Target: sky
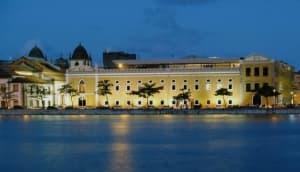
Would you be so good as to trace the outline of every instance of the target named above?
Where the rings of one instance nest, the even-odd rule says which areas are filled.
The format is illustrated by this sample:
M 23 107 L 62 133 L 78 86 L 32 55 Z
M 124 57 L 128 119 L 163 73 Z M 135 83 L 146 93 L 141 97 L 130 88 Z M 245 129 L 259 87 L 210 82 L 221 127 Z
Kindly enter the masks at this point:
M 139 59 L 160 58 L 172 58 L 193 55 L 204 56 L 215 56 L 227 58 L 238 57 L 243 57 L 253 54 L 260 54 L 270 58 L 284 61 L 294 66 L 296 70 L 300 69 L 299 51 L 300 45 L 300 0 L 25 0 L 0 0 L 0 40 L 2 41 L 0 49 L 0 59 L 14 59 L 27 54 L 33 46 L 37 45 L 49 59 L 54 59 L 62 55 L 67 58 L 80 42 L 92 56 L 95 64 L 101 65 L 103 51 L 123 51 L 137 54 Z

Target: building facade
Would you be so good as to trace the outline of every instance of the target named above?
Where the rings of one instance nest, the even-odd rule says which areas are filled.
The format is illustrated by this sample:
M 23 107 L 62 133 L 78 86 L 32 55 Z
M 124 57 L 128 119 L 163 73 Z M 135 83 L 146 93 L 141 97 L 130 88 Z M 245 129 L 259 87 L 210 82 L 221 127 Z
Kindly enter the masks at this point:
M 71 59 L 70 67 L 66 72 L 66 82 L 79 91 L 79 95 L 74 98 L 73 103 L 75 107 L 101 107 L 106 106 L 122 108 L 139 108 L 145 106 L 147 102 L 144 98 L 128 94 L 132 91 L 137 89 L 144 83 L 156 83 L 156 86 L 161 86 L 164 88 L 159 93 L 149 98 L 148 103 L 152 106 L 160 108 L 167 107 L 178 108 L 183 106 L 191 108 L 197 106 L 208 108 L 224 107 L 225 103 L 230 106 L 265 105 L 267 102 L 279 105 L 290 104 L 292 98 L 290 92 L 292 91 L 293 71 L 292 67 L 282 62 L 278 61 L 259 55 L 251 55 L 244 58 L 225 59 L 219 58 L 192 58 L 168 60 L 114 60 L 115 68 L 111 69 L 92 67 L 91 62 L 85 63 L 80 63 L 80 61 L 86 61 L 90 59 L 85 50 L 82 50 L 76 57 Z M 255 90 L 264 85 L 268 85 L 273 87 L 281 94 L 276 97 L 268 97 L 268 100 L 255 94 Z M 108 96 L 108 103 L 105 97 L 97 95 L 97 83 L 102 80 L 108 80 L 114 85 L 110 88 L 112 94 Z M 173 97 L 184 91 L 189 91 L 191 95 L 188 101 L 177 102 Z M 222 96 L 215 96 L 216 90 L 221 88 L 225 88 L 233 94 L 225 97 L 225 102 Z M 65 97 L 67 105 L 71 105 L 70 98 Z

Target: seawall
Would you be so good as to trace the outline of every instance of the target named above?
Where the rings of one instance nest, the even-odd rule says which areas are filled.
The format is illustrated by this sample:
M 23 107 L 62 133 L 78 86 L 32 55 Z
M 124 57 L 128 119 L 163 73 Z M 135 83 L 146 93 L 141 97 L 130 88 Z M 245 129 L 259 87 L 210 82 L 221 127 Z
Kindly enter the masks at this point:
M 296 108 L 289 109 L 76 109 L 56 110 L 28 109 L 4 110 L 0 110 L 0 115 L 119 115 L 123 114 L 134 115 L 151 115 L 170 114 L 174 114 L 174 115 L 178 114 L 182 115 L 183 114 L 191 115 L 218 114 L 243 114 L 256 115 L 263 114 L 261 115 L 268 114 L 277 114 L 281 115 L 290 114 L 300 114 L 300 109 Z

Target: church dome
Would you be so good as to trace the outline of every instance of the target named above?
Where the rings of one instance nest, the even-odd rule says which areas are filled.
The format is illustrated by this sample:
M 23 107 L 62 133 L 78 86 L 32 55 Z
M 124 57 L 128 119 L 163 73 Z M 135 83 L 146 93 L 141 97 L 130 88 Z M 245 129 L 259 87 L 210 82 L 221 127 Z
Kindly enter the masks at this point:
M 90 58 L 88 55 L 88 54 L 85 48 L 80 44 L 75 48 L 75 50 L 73 52 L 71 59 L 72 60 L 89 60 Z
M 44 56 L 42 51 L 41 50 L 41 49 L 36 46 L 32 48 L 29 53 L 28 56 L 31 57 L 45 58 L 45 56 Z

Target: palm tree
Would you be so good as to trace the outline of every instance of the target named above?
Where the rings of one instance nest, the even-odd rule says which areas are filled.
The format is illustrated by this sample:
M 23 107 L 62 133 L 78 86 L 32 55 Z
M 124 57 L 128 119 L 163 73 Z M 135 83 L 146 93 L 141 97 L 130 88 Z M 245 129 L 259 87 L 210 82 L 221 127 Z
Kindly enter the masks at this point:
M 97 88 L 98 88 L 96 92 L 99 96 L 104 96 L 106 97 L 106 101 L 108 105 L 109 108 L 108 95 L 111 95 L 112 93 L 110 88 L 114 85 L 108 80 L 100 80 L 99 82 L 98 80 Z
M 158 93 L 160 93 L 160 90 L 164 89 L 163 88 L 163 86 L 161 86 L 155 87 L 156 83 L 148 84 L 150 83 L 143 83 L 141 87 L 138 88 L 138 91 L 131 91 L 129 94 L 133 95 L 137 95 L 139 97 L 146 98 L 147 104 L 147 109 L 149 105 L 148 99 L 149 101 L 149 97 L 153 96 Z
M 215 96 L 222 96 L 223 98 L 224 105 L 226 108 L 227 104 L 226 106 L 225 96 L 232 96 L 232 92 L 228 91 L 228 89 L 226 88 L 221 88 L 217 90 L 216 89 Z
M 282 94 L 280 93 L 272 86 L 267 85 L 263 85 L 263 87 L 262 87 L 257 90 L 257 94 L 262 96 L 265 97 L 266 101 L 266 105 L 268 106 L 268 104 L 269 106 L 268 97 L 272 97 L 275 96 L 275 99 L 278 95 Z
M 180 89 L 181 93 L 180 93 L 177 95 L 172 97 L 178 102 L 184 100 L 190 100 L 191 94 L 190 90 L 189 89 L 186 93 L 184 89 Z
M 72 106 L 73 108 L 73 98 L 79 94 L 77 90 L 78 89 L 74 89 L 71 84 L 68 83 L 63 85 L 58 90 L 61 95 L 70 95 Z

